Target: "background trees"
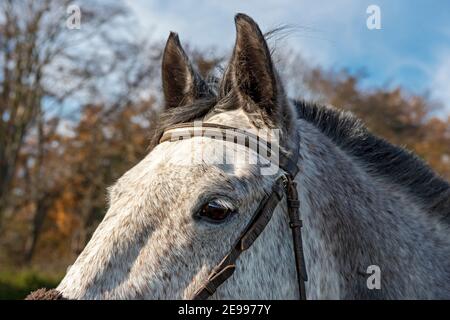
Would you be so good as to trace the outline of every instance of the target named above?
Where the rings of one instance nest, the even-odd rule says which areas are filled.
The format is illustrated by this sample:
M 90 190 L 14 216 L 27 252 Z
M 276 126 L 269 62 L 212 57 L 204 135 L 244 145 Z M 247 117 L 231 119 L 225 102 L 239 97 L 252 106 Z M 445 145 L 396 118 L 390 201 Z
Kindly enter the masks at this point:
M 138 96 L 140 88 L 149 88 L 155 65 L 151 59 L 158 59 L 144 41 L 133 36 L 132 19 L 124 8 L 114 2 L 87 2 L 83 7 L 83 32 L 66 28 L 66 10 L 70 3 L 66 0 L 20 1 L 7 0 L 1 3 L 0 12 L 0 112 L 0 230 L 6 239 L 13 229 L 4 230 L 4 224 L 18 218 L 18 212 L 25 209 L 27 226 L 20 226 L 27 236 L 18 242 L 16 238 L 20 232 L 13 236 L 13 241 L 21 243 L 22 261 L 28 264 L 33 257 L 38 239 L 47 216 L 62 197 L 67 197 L 63 190 L 68 182 L 62 178 L 77 173 L 82 173 L 87 169 L 74 167 L 72 171 L 66 167 L 72 142 L 68 137 L 75 134 L 85 148 L 79 152 L 87 156 L 94 156 L 95 150 L 88 150 L 88 145 L 107 141 L 97 132 L 100 125 L 114 118 Z M 81 127 L 87 121 L 82 116 L 89 117 L 92 132 L 87 133 Z M 98 185 L 94 184 L 86 190 L 86 203 L 91 192 L 97 192 Z M 81 216 L 91 217 L 91 213 L 84 206 Z M 93 141 L 87 139 L 92 133 Z

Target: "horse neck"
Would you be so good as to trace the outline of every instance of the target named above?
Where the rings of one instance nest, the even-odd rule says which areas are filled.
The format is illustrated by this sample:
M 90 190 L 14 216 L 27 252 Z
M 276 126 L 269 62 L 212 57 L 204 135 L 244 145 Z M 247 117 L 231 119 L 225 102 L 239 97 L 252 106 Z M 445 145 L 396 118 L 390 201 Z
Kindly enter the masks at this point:
M 299 195 L 301 202 L 300 214 L 304 222 L 304 249 L 309 278 L 307 285 L 308 298 L 401 298 L 434 297 L 448 294 L 449 287 L 442 289 L 442 282 L 448 283 L 449 272 L 435 266 L 442 266 L 443 261 L 448 271 L 448 258 L 450 245 L 443 227 L 395 186 L 380 178 L 370 175 L 363 165 L 348 156 L 313 126 L 304 120 L 299 120 L 299 128 L 301 140 L 300 153 L 301 171 L 297 177 Z M 381 290 L 367 288 L 367 268 L 373 265 L 380 267 L 383 286 Z M 415 285 L 411 286 L 410 279 L 414 279 Z

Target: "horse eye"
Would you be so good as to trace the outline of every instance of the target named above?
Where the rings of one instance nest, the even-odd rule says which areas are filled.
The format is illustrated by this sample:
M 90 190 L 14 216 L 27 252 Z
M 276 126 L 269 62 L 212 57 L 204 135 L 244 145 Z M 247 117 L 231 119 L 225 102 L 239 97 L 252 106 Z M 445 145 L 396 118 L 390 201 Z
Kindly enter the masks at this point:
M 216 202 L 215 201 L 211 201 L 203 206 L 197 216 L 200 218 L 213 223 L 219 223 L 223 222 L 234 213 L 234 211 L 228 208 L 222 206 Z

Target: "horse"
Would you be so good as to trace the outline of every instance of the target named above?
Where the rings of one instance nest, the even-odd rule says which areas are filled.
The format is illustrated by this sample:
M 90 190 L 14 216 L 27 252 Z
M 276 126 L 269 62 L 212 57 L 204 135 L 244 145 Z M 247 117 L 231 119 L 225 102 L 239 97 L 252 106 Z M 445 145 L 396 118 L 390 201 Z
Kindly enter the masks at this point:
M 302 220 L 303 251 L 307 277 L 305 287 L 307 299 L 450 299 L 450 185 L 435 173 L 417 156 L 374 135 L 353 114 L 332 107 L 288 99 L 274 64 L 266 39 L 255 21 L 244 13 L 235 15 L 236 39 L 230 60 L 219 81 L 205 81 L 191 64 L 176 33 L 171 33 L 165 46 L 162 62 L 162 89 L 166 101 L 146 157 L 109 188 L 109 209 L 88 243 L 57 287 L 58 296 L 68 299 L 192 299 L 249 224 L 254 214 L 284 170 L 280 168 L 263 175 L 261 162 L 239 161 L 224 163 L 221 150 L 236 152 L 236 142 L 201 136 L 162 142 L 161 137 L 168 127 L 194 122 L 205 123 L 257 132 L 271 130 L 279 134 L 272 144 L 291 159 L 296 159 L 299 171 L 294 179 L 298 196 L 298 213 Z M 299 299 L 294 245 L 290 238 L 287 200 L 283 198 L 275 207 L 265 229 L 235 261 L 235 272 L 209 295 L 211 299 Z M 237 153 L 250 159 L 255 150 L 240 145 Z M 192 161 L 193 153 L 201 153 L 201 161 Z

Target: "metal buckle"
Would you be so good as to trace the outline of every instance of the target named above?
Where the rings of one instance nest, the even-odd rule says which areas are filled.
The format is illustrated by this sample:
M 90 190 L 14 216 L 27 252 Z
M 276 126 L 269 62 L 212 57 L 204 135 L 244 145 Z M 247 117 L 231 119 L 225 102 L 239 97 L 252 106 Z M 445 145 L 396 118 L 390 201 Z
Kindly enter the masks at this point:
M 303 220 L 297 220 L 299 221 L 289 222 L 289 224 L 290 228 L 294 228 L 301 227 L 303 226 L 302 221 Z

